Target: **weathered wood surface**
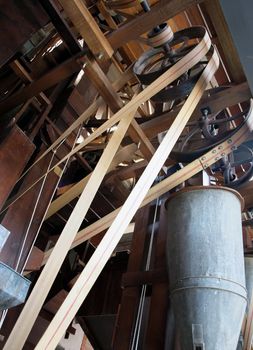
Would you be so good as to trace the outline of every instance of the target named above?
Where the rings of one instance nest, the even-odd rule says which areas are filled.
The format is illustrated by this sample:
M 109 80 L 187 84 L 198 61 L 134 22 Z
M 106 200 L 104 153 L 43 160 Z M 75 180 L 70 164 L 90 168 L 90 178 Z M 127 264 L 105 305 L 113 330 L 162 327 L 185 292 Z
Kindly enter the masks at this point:
M 19 258 L 25 237 L 31 218 L 33 210 L 36 204 L 37 198 L 41 189 L 42 181 L 39 182 L 34 188 L 34 190 L 29 192 L 9 208 L 2 221 L 1 224 L 5 226 L 11 233 L 3 249 L 0 254 L 0 260 L 15 269 L 18 262 L 18 271 L 22 271 L 23 267 L 32 245 L 50 200 L 55 188 L 58 178 L 53 172 L 47 176 L 41 195 L 40 203 L 37 207 L 26 239 L 20 259 Z M 40 176 L 41 172 L 45 171 L 50 161 L 51 155 L 49 154 L 41 163 L 35 166 L 25 179 L 20 190 L 28 185 Z
M 0 37 L 0 43 L 1 47 L 0 56 L 0 66 L 6 63 L 16 52 L 31 36 L 34 33 L 47 23 L 49 19 L 45 12 L 43 10 L 38 0 L 33 0 L 32 2 L 29 0 L 21 0 L 17 1 L 13 0 L 6 1 L 2 0 L 0 2 L 0 14 L 1 18 Z
M 0 152 L 0 180 L 0 209 L 1 209 L 12 190 L 16 182 L 19 177 L 35 149 L 34 145 L 24 133 L 23 133 L 16 125 L 11 131 L 7 138 L 1 143 Z

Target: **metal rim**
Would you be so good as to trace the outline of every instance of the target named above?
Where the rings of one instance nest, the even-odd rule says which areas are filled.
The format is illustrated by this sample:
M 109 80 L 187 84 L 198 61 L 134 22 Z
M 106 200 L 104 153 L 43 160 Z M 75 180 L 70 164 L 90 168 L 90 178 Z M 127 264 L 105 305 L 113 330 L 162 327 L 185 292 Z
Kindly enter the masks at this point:
M 243 210 L 245 205 L 245 203 L 244 199 L 241 195 L 240 193 L 235 190 L 234 189 L 222 186 L 189 186 L 185 188 L 184 188 L 177 192 L 172 194 L 165 202 L 164 205 L 167 211 L 167 206 L 168 202 L 175 198 L 175 197 L 185 193 L 185 192 L 202 191 L 207 189 L 216 190 L 224 190 L 234 194 L 238 199 L 240 202 L 241 206 L 241 210 Z

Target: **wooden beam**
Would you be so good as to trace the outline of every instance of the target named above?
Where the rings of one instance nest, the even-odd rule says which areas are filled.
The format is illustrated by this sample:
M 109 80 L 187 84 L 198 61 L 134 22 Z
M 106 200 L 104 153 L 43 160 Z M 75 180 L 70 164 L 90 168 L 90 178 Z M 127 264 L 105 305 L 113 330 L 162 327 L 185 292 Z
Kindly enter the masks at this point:
M 132 330 L 134 326 L 134 321 L 136 313 L 138 307 L 138 303 L 140 296 L 139 286 L 133 285 L 129 288 L 123 287 L 122 295 L 121 299 L 119 313 L 117 319 L 115 336 L 113 344 L 113 349 L 118 350 L 129 349 L 131 345 L 131 340 Z M 142 269 L 143 261 L 143 255 L 145 251 L 145 244 L 148 230 L 150 207 L 149 205 L 137 211 L 135 229 L 133 234 L 133 238 L 131 246 L 131 251 L 128 263 L 127 274 L 134 274 Z M 124 274 L 123 277 L 124 280 Z
M 37 283 L 32 292 L 29 298 L 29 302 L 33 303 L 33 310 L 29 307 L 29 303 L 26 304 L 16 324 L 21 321 L 26 330 L 19 339 L 18 343 L 13 339 L 17 345 L 17 349 L 22 348 L 27 337 L 46 298 L 52 284 L 65 258 L 64 254 L 59 255 L 57 251 L 68 251 L 75 236 L 88 210 L 114 156 L 136 112 L 130 114 L 120 121 L 117 129 L 110 140 L 97 165 L 95 170 L 89 178 L 84 190 L 79 199 L 75 207 L 56 244 L 54 252 L 49 259 L 42 272 Z M 22 314 L 26 321 L 26 325 L 22 319 Z M 26 317 L 28 312 L 30 313 L 30 318 Z M 8 348 L 8 340 L 5 346 Z M 72 221 L 74 218 L 74 224 Z
M 112 85 L 96 61 L 92 60 L 87 61 L 86 73 L 88 77 L 91 81 L 96 87 L 100 94 L 108 105 L 111 110 L 115 113 L 123 106 L 123 102 L 114 90 Z M 133 120 L 129 129 L 129 134 L 135 143 L 140 144 L 140 149 L 146 159 L 150 160 L 153 154 L 154 154 L 155 150 L 151 143 L 144 133 L 135 120 Z
M 85 187 L 91 175 L 92 174 L 89 174 L 77 183 L 75 184 L 64 193 L 54 200 L 51 204 L 46 215 L 45 220 L 49 218 L 62 208 L 67 204 L 80 195 Z M 134 146 L 136 145 L 128 145 L 119 150 L 116 154 L 108 169 L 108 173 L 114 169 L 120 162 L 125 161 L 129 159 L 129 157 L 132 157 L 133 151 L 134 151 L 138 148 Z
M 5 140 L 1 143 L 0 154 L 0 176 L 1 180 L 0 185 L 0 209 L 1 209 L 12 190 L 16 182 L 23 170 L 34 151 L 35 147 L 33 143 L 29 140 L 29 138 L 15 125 Z
M 109 59 L 113 54 L 113 50 L 108 41 L 104 36 L 98 25 L 93 17 L 87 8 L 84 2 L 80 0 L 59 0 L 66 14 L 70 19 L 80 34 L 84 39 L 93 54 L 97 57 L 101 57 L 101 54 L 105 59 Z
M 50 288 L 73 241 L 92 200 L 115 153 L 115 144 L 119 144 L 124 136 L 123 132 L 126 124 L 131 121 L 139 105 L 147 100 L 201 60 L 209 51 L 211 44 L 208 34 L 204 32 L 203 38 L 194 49 L 151 84 L 118 112 L 108 121 L 110 125 L 120 121 L 118 128 L 112 137 L 97 165 L 96 170 L 82 193 L 59 239 L 26 303 L 22 312 L 5 345 L 5 349 L 15 348 L 17 350 L 22 348 Z M 177 118 L 153 157 L 139 181 L 123 206 L 120 214 L 103 239 L 70 293 L 70 298 L 85 278 L 87 267 L 93 271 L 92 265 L 97 262 L 96 256 L 101 250 L 103 257 L 99 256 L 100 266 L 94 271 L 93 280 L 84 291 L 84 296 L 92 286 L 115 246 L 130 222 L 132 217 L 144 198 L 146 193 L 178 138 L 201 96 L 218 65 L 218 56 L 214 53 L 191 94 L 182 108 Z M 65 328 L 65 320 L 69 324 L 76 309 L 80 307 L 81 297 L 62 322 L 57 314 L 48 330 L 54 328 L 55 320 L 60 320 L 61 325 L 57 332 L 53 331 L 57 336 L 49 337 L 49 344 L 47 334 L 41 339 L 41 343 L 37 345 L 37 349 L 43 349 L 47 348 L 54 349 Z M 108 250 L 104 250 L 104 242 L 109 240 Z M 93 139 L 98 133 L 94 132 L 87 140 Z M 69 297 L 65 299 L 68 303 Z M 65 307 L 65 301 L 62 306 Z
M 43 259 L 44 255 L 43 251 L 38 248 L 35 246 L 33 246 L 31 253 L 29 256 L 29 257 L 25 266 L 25 271 L 29 271 L 29 272 L 33 271 L 38 270 L 42 267 L 41 266 Z
M 148 320 L 148 324 L 144 348 L 148 350 L 157 349 L 161 349 L 165 348 L 166 332 L 169 308 L 171 308 L 170 301 L 170 293 L 169 288 L 168 273 L 165 268 L 167 265 L 166 259 L 167 239 L 167 229 L 168 225 L 167 218 L 167 212 L 163 201 L 160 208 L 159 229 L 155 236 L 154 249 L 154 256 L 153 258 L 155 271 L 160 271 L 160 276 L 154 275 L 152 279 L 153 283 Z
M 179 137 L 202 95 L 218 66 L 218 55 L 214 52 L 209 62 L 171 127 L 137 183 L 98 247 L 92 256 L 72 289 L 36 347 L 37 350 L 46 349 L 54 349 L 57 344 L 85 298 L 117 245 L 123 233 L 141 204 L 145 196 Z
M 166 2 L 162 1 L 155 5 L 151 7 L 151 11 L 140 15 L 131 20 L 124 24 L 118 29 L 108 35 L 108 39 L 110 43 L 114 50 L 122 46 L 126 43 L 137 38 L 142 34 L 146 33 L 152 28 L 166 21 L 174 16 L 179 13 L 184 11 L 187 7 L 201 2 L 204 0 L 171 0 Z
M 251 132 L 253 129 L 253 112 L 251 111 L 248 121 L 242 128 L 227 141 L 225 141 L 188 165 L 160 183 L 151 188 L 141 205 L 144 206 L 153 200 L 192 177 L 204 169 L 215 163 L 219 159 L 228 154 L 232 151 L 234 147 L 237 147 L 251 137 Z M 110 227 L 114 219 L 115 219 L 121 208 L 118 208 L 112 212 L 86 228 L 78 232 L 71 248 L 73 248 L 84 242 L 94 236 Z M 51 249 L 45 253 L 43 264 L 47 261 L 52 251 Z M 253 199 L 252 204 L 253 206 Z
M 71 58 L 65 62 L 45 74 L 37 80 L 32 82 L 27 86 L 20 91 L 17 92 L 12 95 L 4 100 L 0 104 L 0 109 L 1 115 L 9 111 L 15 107 L 21 104 L 26 102 L 30 97 L 36 96 L 50 87 L 54 86 L 61 81 L 69 77 L 76 72 L 80 71 L 82 67 L 81 57 L 85 53 L 83 53 L 79 55 Z
M 53 24 L 64 42 L 71 53 L 72 54 L 76 54 L 82 50 L 81 46 L 69 27 L 67 22 L 62 15 L 56 5 L 52 0 L 40 0 L 40 2 L 42 6 L 49 16 Z

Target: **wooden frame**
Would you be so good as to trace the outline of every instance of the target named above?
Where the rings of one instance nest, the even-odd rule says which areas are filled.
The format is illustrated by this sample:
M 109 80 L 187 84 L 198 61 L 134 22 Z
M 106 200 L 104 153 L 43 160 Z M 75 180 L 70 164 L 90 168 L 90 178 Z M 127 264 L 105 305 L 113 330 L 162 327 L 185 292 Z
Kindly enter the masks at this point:
M 97 182 L 101 182 L 112 159 L 110 155 L 111 150 L 117 147 L 124 136 L 123 127 L 118 127 L 106 148 L 95 170 L 91 176 L 70 217 L 32 292 L 22 312 L 5 345 L 5 349 L 21 349 L 45 300 L 47 294 L 76 235 L 85 214 L 85 208 L 89 209 L 89 204 L 95 196 L 97 186 Z M 137 184 L 102 242 L 110 240 L 113 247 L 126 229 L 132 217 L 144 198 L 145 195 L 163 164 L 176 141 L 195 108 L 201 97 L 218 64 L 218 57 L 216 53 L 213 53 L 212 57 L 193 91 L 182 108 L 166 136 L 145 170 L 140 180 Z M 132 120 L 134 114 L 140 105 L 173 81 L 182 75 L 186 71 L 192 67 L 207 54 L 211 46 L 210 39 L 207 32 L 203 31 L 203 38 L 194 49 L 171 68 L 135 97 L 118 112 L 91 135 L 80 145 L 67 155 L 69 157 L 96 138 L 103 132 L 120 121 L 120 125 L 126 127 L 126 123 Z M 94 277 L 98 275 L 100 270 L 111 254 L 111 248 L 104 256 Z M 91 265 L 101 249 L 101 243 L 90 261 Z M 55 336 L 50 348 L 54 348 L 53 343 L 58 342 Z M 118 233 L 111 242 L 111 238 L 115 233 L 118 229 Z M 74 285 L 73 292 L 75 294 L 75 288 L 79 283 Z M 64 157 L 57 165 L 57 166 L 63 161 Z M 45 342 L 44 336 L 41 343 Z M 89 283 L 90 289 L 93 283 Z M 46 348 L 43 344 L 41 348 Z M 51 326 L 54 327 L 54 321 Z M 41 346 L 38 344 L 37 349 Z

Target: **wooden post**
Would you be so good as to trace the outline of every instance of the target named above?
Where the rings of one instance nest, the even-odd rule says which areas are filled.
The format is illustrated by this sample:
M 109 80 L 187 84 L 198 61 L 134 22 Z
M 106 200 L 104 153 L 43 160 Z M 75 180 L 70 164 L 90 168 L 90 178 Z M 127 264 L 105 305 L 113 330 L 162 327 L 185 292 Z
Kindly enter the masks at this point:
M 98 26 L 95 20 L 85 5 L 84 1 L 78 0 L 59 0 L 59 1 L 67 15 L 70 19 L 85 41 L 93 54 L 97 57 L 103 56 L 103 58 L 108 59 L 113 55 L 113 50 L 107 39 L 104 36 L 102 32 Z

